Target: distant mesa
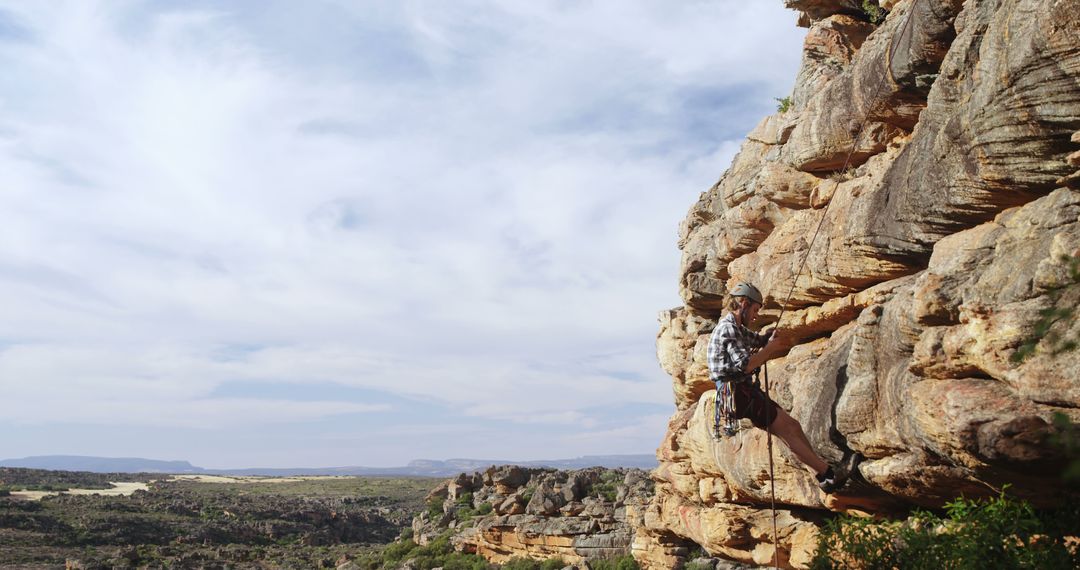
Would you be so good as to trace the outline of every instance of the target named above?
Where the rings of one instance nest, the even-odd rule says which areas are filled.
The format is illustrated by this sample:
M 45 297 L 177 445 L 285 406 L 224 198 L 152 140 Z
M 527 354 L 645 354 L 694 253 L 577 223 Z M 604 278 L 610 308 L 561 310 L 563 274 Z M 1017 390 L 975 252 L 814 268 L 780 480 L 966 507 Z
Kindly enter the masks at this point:
M 197 467 L 186 461 L 169 461 L 138 458 L 112 458 L 84 456 L 53 455 L 55 456 L 39 456 L 4 460 L 0 461 L 0 467 L 25 468 L 106 473 L 193 473 L 204 472 L 202 468 Z
M 0 460 L 0 467 L 24 468 L 105 473 L 160 473 L 181 474 L 192 473 L 222 475 L 281 476 L 318 475 L 358 476 L 362 475 L 450 477 L 463 472 L 479 471 L 494 465 L 518 465 L 528 467 L 549 467 L 559 469 L 578 469 L 590 467 L 654 469 L 657 465 L 656 458 L 652 455 L 641 454 L 637 455 L 608 455 L 586 456 L 570 459 L 526 461 L 488 460 L 456 458 L 444 460 L 417 459 L 401 467 L 366 467 L 358 466 L 307 468 L 263 468 L 207 469 L 193 465 L 187 461 L 168 461 L 137 458 L 113 458 L 59 455 L 26 457 L 21 459 Z

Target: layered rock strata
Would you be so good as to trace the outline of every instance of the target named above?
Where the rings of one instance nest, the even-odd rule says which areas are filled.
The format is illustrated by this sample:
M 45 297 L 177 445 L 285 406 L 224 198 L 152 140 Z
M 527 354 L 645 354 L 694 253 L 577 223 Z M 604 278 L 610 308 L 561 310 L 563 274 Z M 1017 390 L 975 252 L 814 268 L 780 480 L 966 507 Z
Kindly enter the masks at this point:
M 490 468 L 482 473 L 462 474 L 437 487 L 428 497 L 429 510 L 413 520 L 414 540 L 423 545 L 448 530 L 452 532 L 451 543 L 460 551 L 475 553 L 494 563 L 503 563 L 513 558 L 549 559 L 560 558 L 569 564 L 630 554 L 635 528 L 643 526 L 642 513 L 651 498 L 653 483 L 645 471 L 638 469 L 615 469 L 591 468 L 573 471 L 503 466 Z
M 724 292 L 739 281 L 753 282 L 766 293 L 763 321 L 778 323 L 789 351 L 767 366 L 773 397 L 801 422 L 816 450 L 830 462 L 856 451 L 865 457 L 856 481 L 840 494 L 826 495 L 781 442 L 775 446 L 780 562 L 784 567 L 806 567 L 815 545 L 818 525 L 835 511 L 901 512 L 913 506 L 937 506 L 954 497 L 994 494 L 1009 483 L 1011 492 L 1045 506 L 1061 497 L 1061 454 L 1050 442 L 1055 411 L 1080 422 L 1080 351 L 1059 350 L 1080 335 L 1080 319 L 1047 319 L 1048 309 L 1077 307 L 1080 302 L 1080 92 L 1080 0 L 901 0 L 881 4 L 891 10 L 880 24 L 872 24 L 856 3 L 838 0 L 787 0 L 809 28 L 791 108 L 759 123 L 719 182 L 701 196 L 680 227 L 682 307 L 661 313 L 657 346 L 660 363 L 673 379 L 676 410 L 659 450 L 655 498 L 643 514 L 634 553 L 647 568 L 674 568 L 695 544 L 714 555 L 765 565 L 773 560 L 766 433 L 748 427 L 732 438 L 717 439 L 711 434 L 714 391 L 704 360 L 708 336 L 721 312 Z

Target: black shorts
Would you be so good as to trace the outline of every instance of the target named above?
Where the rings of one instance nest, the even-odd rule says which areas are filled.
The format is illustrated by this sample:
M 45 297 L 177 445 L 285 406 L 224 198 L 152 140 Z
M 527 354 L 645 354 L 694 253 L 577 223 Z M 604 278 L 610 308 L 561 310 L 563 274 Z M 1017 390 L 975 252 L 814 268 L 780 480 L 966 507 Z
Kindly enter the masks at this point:
M 736 417 L 749 419 L 756 428 L 765 429 L 777 418 L 779 405 L 765 394 L 757 385 L 748 381 L 743 382 L 736 382 L 732 384 L 732 391 L 734 396 Z

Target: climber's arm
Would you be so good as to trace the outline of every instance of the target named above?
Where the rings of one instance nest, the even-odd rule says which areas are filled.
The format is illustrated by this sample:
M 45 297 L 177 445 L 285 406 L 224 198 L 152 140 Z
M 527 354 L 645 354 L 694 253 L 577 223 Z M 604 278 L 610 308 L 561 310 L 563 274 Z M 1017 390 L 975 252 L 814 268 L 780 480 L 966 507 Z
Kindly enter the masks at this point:
M 782 351 L 784 347 L 781 345 L 777 331 L 774 330 L 763 347 L 748 358 L 744 370 L 750 372 L 756 369 Z

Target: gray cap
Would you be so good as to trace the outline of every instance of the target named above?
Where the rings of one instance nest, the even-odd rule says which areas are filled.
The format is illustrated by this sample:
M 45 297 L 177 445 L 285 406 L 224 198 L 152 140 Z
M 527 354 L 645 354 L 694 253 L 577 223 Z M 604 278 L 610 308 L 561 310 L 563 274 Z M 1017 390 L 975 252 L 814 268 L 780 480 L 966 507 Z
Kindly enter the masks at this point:
M 729 294 L 733 297 L 746 297 L 759 304 L 763 304 L 763 298 L 759 290 L 751 284 L 744 282 L 739 282 Z

